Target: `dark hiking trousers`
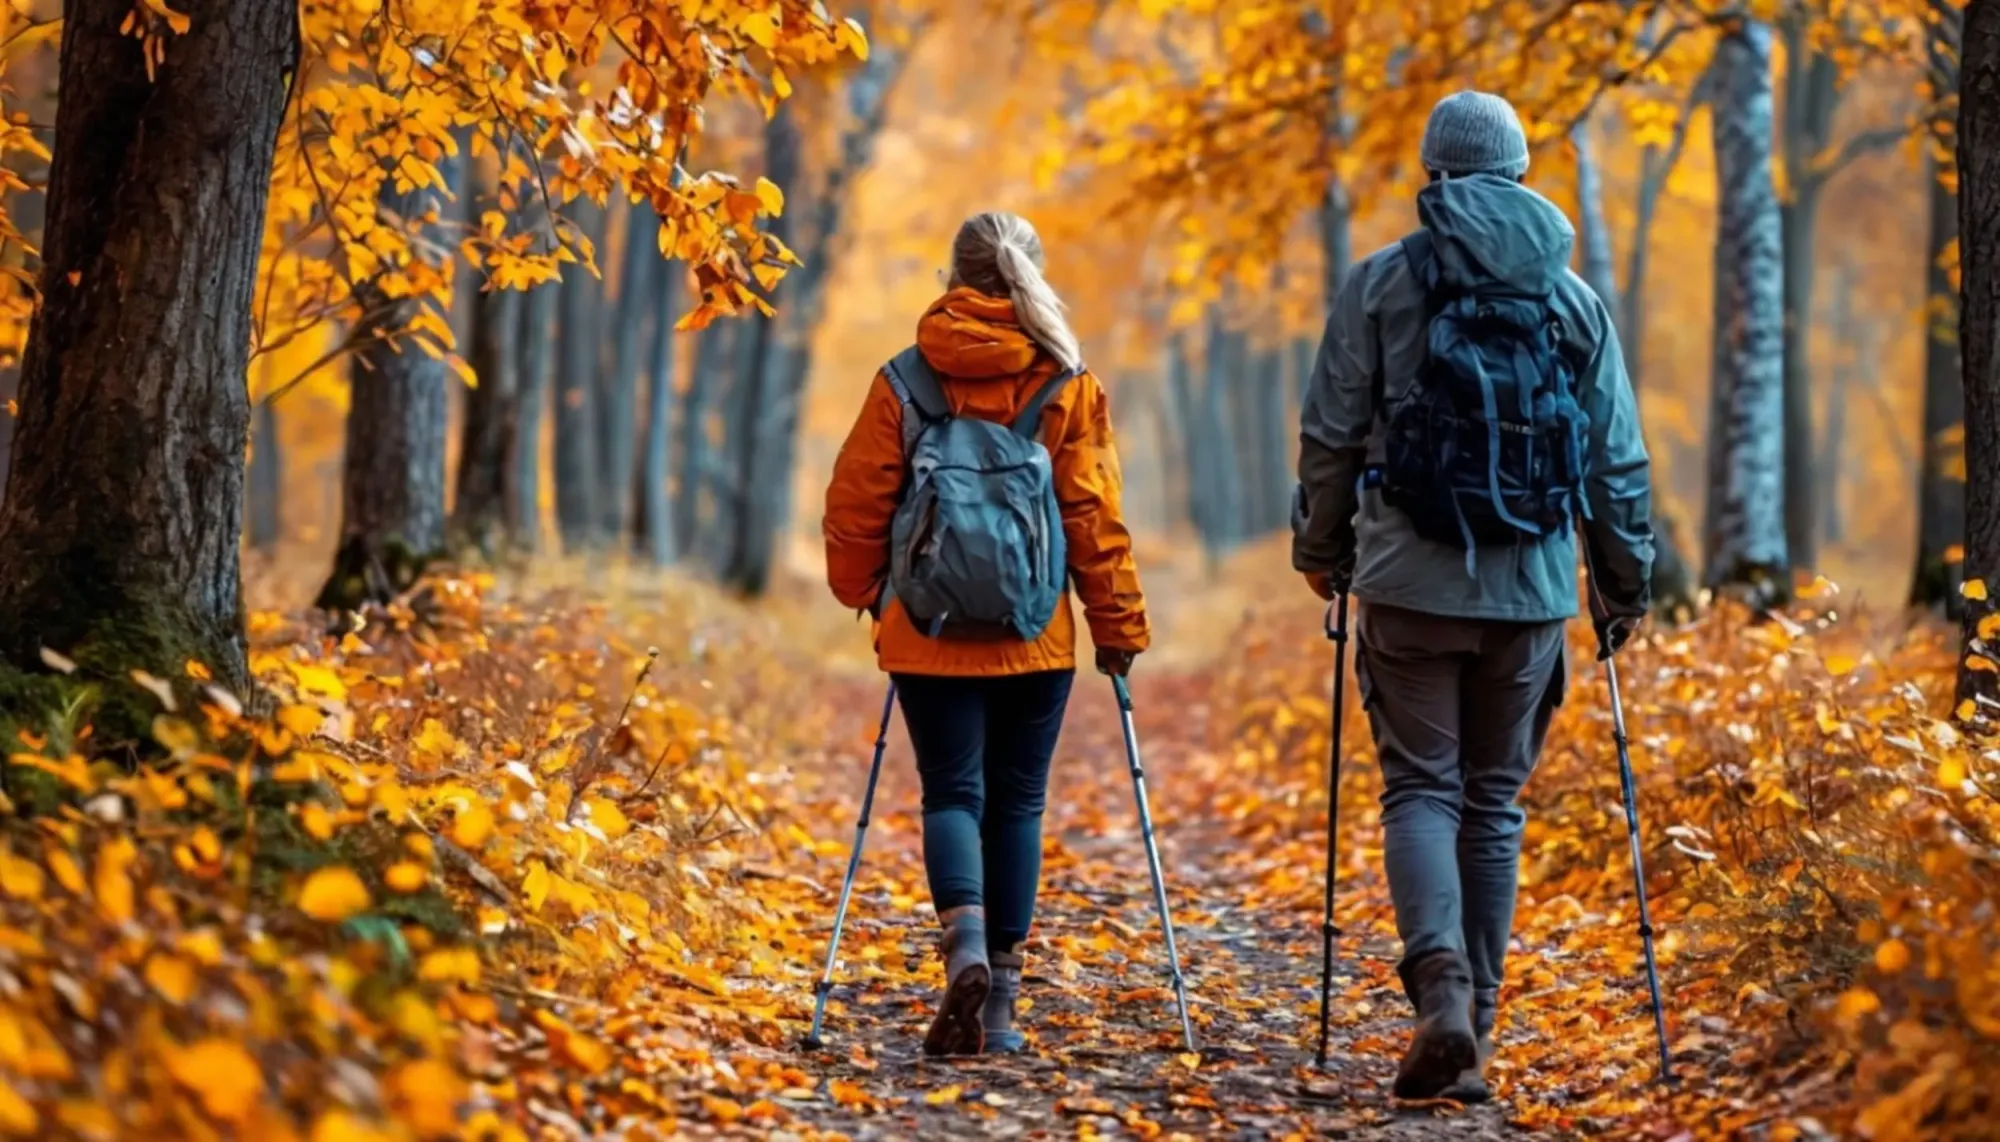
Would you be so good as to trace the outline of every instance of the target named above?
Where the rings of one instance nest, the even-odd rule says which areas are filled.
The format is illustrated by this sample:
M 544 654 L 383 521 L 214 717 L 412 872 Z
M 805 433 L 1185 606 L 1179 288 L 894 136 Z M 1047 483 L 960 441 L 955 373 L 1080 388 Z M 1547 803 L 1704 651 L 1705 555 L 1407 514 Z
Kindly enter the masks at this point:
M 1408 992 L 1411 966 L 1428 953 L 1454 949 L 1469 958 L 1481 1028 L 1491 1028 L 1513 919 L 1524 814 L 1516 803 L 1542 748 L 1553 710 L 1562 700 L 1565 677 L 1563 622 L 1524 623 L 1440 617 L 1377 604 L 1362 606 L 1358 623 L 1357 676 L 1381 758 L 1386 869 L 1404 953 L 1401 969 Z
M 1033 917 L 1041 867 L 1041 827 L 1049 769 L 1074 676 L 1071 670 L 994 677 L 950 677 L 903 674 L 894 675 L 922 784 L 924 862 L 934 904 L 939 913 L 969 905 L 985 905 L 989 949 L 1009 950 L 1027 939 Z

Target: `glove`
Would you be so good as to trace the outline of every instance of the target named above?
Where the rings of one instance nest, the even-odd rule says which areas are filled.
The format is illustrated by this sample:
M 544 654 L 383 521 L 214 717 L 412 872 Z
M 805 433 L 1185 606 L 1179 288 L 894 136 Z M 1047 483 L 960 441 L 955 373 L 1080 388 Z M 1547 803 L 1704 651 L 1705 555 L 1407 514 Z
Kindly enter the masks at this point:
M 1323 601 L 1332 601 L 1339 592 L 1333 573 L 1325 571 L 1303 571 L 1303 576 L 1310 589 Z
M 1096 651 L 1095 659 L 1097 671 L 1108 676 L 1123 677 L 1128 675 L 1137 655 L 1136 651 L 1115 648 L 1099 647 Z
M 1599 644 L 1598 660 L 1603 661 L 1612 657 L 1626 644 L 1638 628 L 1639 620 L 1634 617 L 1627 616 L 1598 621 L 1594 624 Z

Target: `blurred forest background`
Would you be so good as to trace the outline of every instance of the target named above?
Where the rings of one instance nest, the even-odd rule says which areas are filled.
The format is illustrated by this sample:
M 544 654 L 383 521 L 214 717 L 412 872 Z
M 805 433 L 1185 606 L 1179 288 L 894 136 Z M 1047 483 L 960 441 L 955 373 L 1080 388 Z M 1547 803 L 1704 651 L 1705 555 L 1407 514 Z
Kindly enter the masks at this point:
M 1414 226 L 1415 148 L 1435 95 L 1473 85 L 1513 98 L 1538 144 L 1530 180 L 1578 223 L 1577 265 L 1617 313 L 1658 474 L 1659 508 L 1698 587 L 1785 571 L 1824 573 L 1880 605 L 1955 599 L 1964 464 L 1956 350 L 1956 177 L 1951 164 L 1959 14 L 1949 2 L 1763 6 L 1761 24 L 1697 4 L 1197 2 L 902 3 L 857 8 L 873 50 L 795 72 L 775 112 L 737 91 L 711 96 L 685 169 L 727 171 L 781 213 L 766 224 L 804 263 L 783 278 L 742 275 L 776 310 L 683 322 L 716 284 L 663 259 L 660 218 L 619 191 L 556 206 L 596 272 L 575 261 L 533 288 L 489 290 L 474 239 L 540 225 L 491 144 L 439 159 L 440 185 L 383 188 L 383 219 L 406 220 L 414 263 L 432 270 L 406 297 L 372 305 L 366 259 L 328 254 L 358 241 L 318 209 L 332 174 L 280 170 L 260 273 L 246 509 L 247 593 L 259 605 L 351 602 L 408 582 L 396 555 L 560 553 L 686 567 L 752 594 L 818 574 L 818 502 L 834 452 L 876 367 L 910 340 L 916 314 L 938 292 L 952 232 L 971 210 L 1014 209 L 1037 223 L 1091 363 L 1112 388 L 1135 526 L 1155 560 L 1211 564 L 1286 523 L 1300 389 L 1343 268 Z M 5 38 L 11 218 L 37 246 L 58 77 L 53 3 L 16 1 Z M 292 161 L 355 150 L 352 98 L 307 117 L 322 133 Z M 540 168 L 587 169 L 590 144 L 568 135 L 540 150 Z M 5 392 L 11 395 L 29 301 L 14 293 Z M 17 274 L 34 275 L 38 261 L 17 241 L 4 252 Z M 523 143 L 504 157 L 516 177 L 536 149 Z M 366 114 L 424 116 L 408 98 Z M 440 109 L 432 128 L 472 138 Z
M 1989 736 L 2000 694 L 2000 126 L 2000 0 L 855 0 L 8 0 L 0 20 L 0 741 L 0 1136 L 381 1139 L 673 1136 L 688 1122 L 756 1137 L 817 1122 L 844 1137 L 1008 1134 L 1067 1115 L 1087 1131 L 1428 1138 L 1434 1114 L 1484 1138 L 1510 1123 L 1551 1137 L 1990 1138 L 2000 1084 L 2000 776 Z M 1331 702 L 1319 611 L 1283 555 L 1300 388 L 1346 268 L 1414 225 L 1418 141 L 1437 98 L 1473 86 L 1513 100 L 1536 148 L 1529 180 L 1575 220 L 1577 267 L 1617 316 L 1656 466 L 1663 604 L 1732 595 L 1621 655 L 1639 772 L 1619 781 L 1610 694 L 1577 668 L 1532 785 L 1500 1109 L 1396 1108 L 1387 1081 L 1403 1034 L 1373 766 L 1359 702 Z M 819 583 L 819 502 L 832 457 L 876 368 L 910 341 L 962 218 L 984 208 L 1030 216 L 1115 412 L 1156 637 L 1128 724 L 1102 684 L 1077 687 L 1064 772 L 1047 842 L 1047 998 L 1031 1032 L 1054 1061 L 1013 1077 L 922 1066 L 914 1043 L 937 984 L 909 764 L 889 765 L 846 962 L 824 950 L 849 821 L 868 821 L 880 685 L 858 624 Z M 1172 1034 L 1121 767 L 1102 764 L 1134 725 L 1162 763 L 1156 802 L 1206 1055 Z M 1338 1075 L 1307 1073 L 1309 975 L 1324 946 L 1322 876 L 1339 881 Z M 1648 1085 L 1657 1055 L 1637 967 L 1635 891 L 1656 909 L 1679 1088 Z M 834 1051 L 796 1052 L 816 988 L 836 988 Z

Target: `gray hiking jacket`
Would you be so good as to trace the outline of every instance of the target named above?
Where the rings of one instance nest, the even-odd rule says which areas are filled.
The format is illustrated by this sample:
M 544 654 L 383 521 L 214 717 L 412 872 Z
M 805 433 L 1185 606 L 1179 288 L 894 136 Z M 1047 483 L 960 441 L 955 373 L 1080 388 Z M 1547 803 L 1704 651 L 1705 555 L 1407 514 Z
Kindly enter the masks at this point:
M 1351 268 L 1334 303 L 1303 405 L 1298 489 L 1293 511 L 1293 564 L 1300 571 L 1333 573 L 1358 599 L 1442 616 L 1517 621 L 1557 621 L 1577 614 L 1576 548 L 1567 532 L 1536 543 L 1478 549 L 1469 573 L 1464 551 L 1418 537 L 1405 514 L 1384 504 L 1380 489 L 1359 487 L 1365 468 L 1384 459 L 1380 430 L 1386 413 L 1415 382 L 1423 354 L 1426 301 L 1399 245 L 1390 245 Z M 1420 220 L 1432 235 L 1441 280 L 1465 286 L 1493 285 L 1551 294 L 1553 309 L 1579 362 L 1577 400 L 1589 419 L 1588 519 L 1582 522 L 1606 615 L 1641 616 L 1647 607 L 1654 548 L 1651 526 L 1649 462 L 1613 322 L 1604 303 L 1568 266 L 1575 232 L 1558 207 L 1520 183 L 1492 174 L 1434 181 L 1416 196 Z M 1378 376 L 1383 407 L 1376 407 Z

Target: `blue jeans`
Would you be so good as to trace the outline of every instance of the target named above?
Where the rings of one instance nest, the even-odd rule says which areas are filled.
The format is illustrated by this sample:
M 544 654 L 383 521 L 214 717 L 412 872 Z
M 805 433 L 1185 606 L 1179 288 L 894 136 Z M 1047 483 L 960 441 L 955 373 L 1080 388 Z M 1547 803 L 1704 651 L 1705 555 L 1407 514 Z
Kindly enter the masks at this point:
M 1033 919 L 1041 864 L 1041 827 L 1049 770 L 1074 676 L 1071 670 L 973 678 L 902 674 L 894 675 L 922 783 L 923 845 L 927 877 L 937 912 L 973 905 L 985 906 L 989 949 L 1008 950 L 1026 940 Z

